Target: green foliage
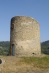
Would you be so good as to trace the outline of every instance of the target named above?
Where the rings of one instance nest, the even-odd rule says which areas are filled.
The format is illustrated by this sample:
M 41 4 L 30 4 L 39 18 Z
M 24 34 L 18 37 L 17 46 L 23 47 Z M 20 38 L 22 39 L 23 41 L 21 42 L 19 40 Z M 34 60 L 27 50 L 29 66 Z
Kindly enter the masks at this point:
M 4 42 L 0 42 L 0 55 L 8 55 L 9 54 L 10 42 L 8 41 L 2 41 Z
M 42 42 L 41 45 L 41 49 L 42 53 L 47 54 L 49 54 L 49 39 L 48 41 Z

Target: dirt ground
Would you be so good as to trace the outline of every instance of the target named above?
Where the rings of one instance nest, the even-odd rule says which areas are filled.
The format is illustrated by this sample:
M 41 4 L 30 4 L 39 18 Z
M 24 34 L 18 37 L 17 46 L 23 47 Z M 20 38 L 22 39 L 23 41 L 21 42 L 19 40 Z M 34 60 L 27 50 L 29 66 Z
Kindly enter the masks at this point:
M 21 58 L 19 58 L 12 56 L 3 56 L 5 57 L 1 56 L 0 55 L 0 60 L 1 58 L 2 62 L 0 65 L 0 73 L 49 73 L 49 69 L 44 70 L 46 69 L 42 69 L 32 66 L 35 64 L 31 63 L 33 64 L 27 64 L 21 61 Z

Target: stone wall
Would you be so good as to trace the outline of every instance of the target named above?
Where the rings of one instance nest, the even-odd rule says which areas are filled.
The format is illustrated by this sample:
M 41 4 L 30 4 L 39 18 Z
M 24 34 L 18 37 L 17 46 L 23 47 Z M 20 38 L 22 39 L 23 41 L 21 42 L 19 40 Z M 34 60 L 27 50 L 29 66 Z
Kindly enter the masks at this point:
M 34 19 L 30 17 L 22 16 L 16 16 L 12 18 L 11 21 L 11 31 L 10 36 L 11 34 L 10 39 L 10 44 L 11 46 L 10 51 L 12 55 L 12 44 L 14 44 L 15 51 L 15 55 L 18 56 L 28 56 L 39 55 L 41 53 L 40 40 L 40 32 L 39 23 Z

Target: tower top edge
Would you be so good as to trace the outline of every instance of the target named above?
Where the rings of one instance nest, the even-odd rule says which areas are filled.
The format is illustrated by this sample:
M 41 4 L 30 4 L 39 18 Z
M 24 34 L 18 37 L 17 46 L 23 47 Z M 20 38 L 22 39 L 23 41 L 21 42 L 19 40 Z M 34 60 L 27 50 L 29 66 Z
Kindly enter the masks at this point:
M 10 19 L 13 20 L 19 18 L 28 18 L 32 20 L 35 20 L 38 24 L 39 22 L 38 21 L 30 16 L 15 16 Z

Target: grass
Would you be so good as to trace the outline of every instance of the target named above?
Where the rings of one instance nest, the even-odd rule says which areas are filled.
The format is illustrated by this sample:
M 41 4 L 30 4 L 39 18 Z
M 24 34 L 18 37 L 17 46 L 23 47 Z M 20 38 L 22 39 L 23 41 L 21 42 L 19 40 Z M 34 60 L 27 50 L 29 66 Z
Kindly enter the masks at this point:
M 39 57 L 41 58 L 37 57 L 22 57 L 21 62 L 25 63 L 30 65 L 30 64 L 34 66 L 34 67 L 43 68 L 49 68 L 49 56 L 44 56 L 46 57 Z
M 4 62 L 5 60 L 4 64 L 0 64 L 0 73 L 28 73 L 29 70 L 29 72 L 30 73 L 32 73 L 30 71 L 34 71 L 41 70 L 39 71 L 44 70 L 44 72 L 47 68 L 49 71 L 49 56 L 41 57 L 21 57 L 21 58 L 14 56 L 0 56 L 0 60 L 1 58 Z

